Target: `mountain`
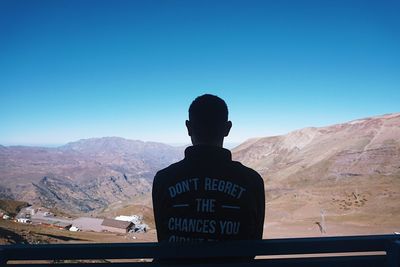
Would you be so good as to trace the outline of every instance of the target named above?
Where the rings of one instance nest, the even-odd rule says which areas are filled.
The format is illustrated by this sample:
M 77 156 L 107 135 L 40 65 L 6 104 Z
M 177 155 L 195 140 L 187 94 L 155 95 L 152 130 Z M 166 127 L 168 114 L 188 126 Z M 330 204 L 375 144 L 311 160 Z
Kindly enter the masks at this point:
M 314 236 L 320 234 L 349 234 L 386 233 L 400 230 L 400 113 L 361 119 L 320 128 L 311 127 L 294 131 L 285 135 L 250 139 L 232 150 L 233 158 L 258 171 L 265 181 L 266 197 L 266 225 L 264 237 Z M 178 148 L 159 143 L 136 141 L 113 137 L 80 140 L 57 148 L 28 147 L 18 146 L 0 146 L 0 198 L 20 200 L 57 209 L 69 214 L 88 213 L 96 213 L 103 216 L 129 210 L 149 210 L 151 203 L 151 184 L 156 171 L 183 158 L 183 147 Z
M 81 140 L 56 148 L 27 147 L 21 146 L 0 147 L 0 198 L 24 200 L 31 203 L 59 209 L 65 212 L 76 213 L 96 212 L 118 201 L 140 201 L 143 195 L 148 195 L 151 189 L 152 180 L 156 171 L 167 166 L 183 157 L 183 148 L 178 148 L 159 143 L 137 141 L 114 137 L 106 137 Z
M 400 214 L 400 113 L 386 115 L 362 119 L 320 128 L 307 128 L 294 131 L 285 135 L 251 139 L 233 149 L 233 158 L 252 168 L 256 169 L 263 177 L 265 181 L 267 204 L 267 220 L 292 222 L 306 221 L 310 225 L 316 222 L 320 223 L 328 218 L 331 222 L 338 221 L 360 226 L 386 224 L 399 228 Z
M 400 173 L 400 113 L 363 119 L 321 128 L 307 128 L 291 132 L 286 135 L 252 139 L 235 148 L 233 152 L 235 159 L 258 170 L 262 174 L 274 181 L 289 180 L 309 176 L 318 171 L 320 179 L 339 179 L 347 177 L 366 175 L 391 175 Z

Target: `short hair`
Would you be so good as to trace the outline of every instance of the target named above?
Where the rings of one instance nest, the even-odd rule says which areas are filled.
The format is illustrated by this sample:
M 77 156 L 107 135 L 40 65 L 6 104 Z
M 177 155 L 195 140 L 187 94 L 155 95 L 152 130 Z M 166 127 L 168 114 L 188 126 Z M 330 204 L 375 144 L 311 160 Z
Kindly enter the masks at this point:
M 193 124 L 196 129 L 196 132 L 202 137 L 208 139 L 213 137 L 219 134 L 224 124 L 224 123 L 228 121 L 228 109 L 227 105 L 224 100 L 217 96 L 209 94 L 203 94 L 205 95 L 198 96 L 191 104 L 189 108 L 189 119 Z

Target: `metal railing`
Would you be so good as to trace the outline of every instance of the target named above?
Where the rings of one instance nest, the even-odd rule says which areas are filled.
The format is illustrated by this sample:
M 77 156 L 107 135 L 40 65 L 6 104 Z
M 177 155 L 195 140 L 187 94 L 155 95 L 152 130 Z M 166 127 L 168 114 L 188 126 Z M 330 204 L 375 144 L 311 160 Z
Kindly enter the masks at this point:
M 400 267 L 400 235 L 372 235 L 370 236 L 356 236 L 334 237 L 273 239 L 253 241 L 213 242 L 186 244 L 168 243 L 113 243 L 43 244 L 33 245 L 21 244 L 0 246 L 0 262 L 2 266 L 9 264 L 18 264 L 25 267 L 30 266 L 47 266 L 52 263 L 62 263 L 57 266 L 150 266 L 226 266 L 349 266 L 353 267 L 362 266 L 381 266 Z M 165 260 L 150 261 L 153 259 L 163 259 Z M 94 261 L 103 260 L 102 264 Z M 254 261 L 250 258 L 257 256 Z

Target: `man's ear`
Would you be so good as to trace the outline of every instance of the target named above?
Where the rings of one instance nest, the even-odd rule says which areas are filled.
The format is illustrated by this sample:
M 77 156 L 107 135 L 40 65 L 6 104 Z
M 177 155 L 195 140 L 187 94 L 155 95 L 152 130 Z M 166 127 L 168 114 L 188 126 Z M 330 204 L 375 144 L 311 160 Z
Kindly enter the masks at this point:
M 227 121 L 225 125 L 224 134 L 225 137 L 228 136 L 232 126 L 232 122 L 231 121 Z
M 188 133 L 189 136 L 192 136 L 192 133 L 191 124 L 189 120 L 186 120 L 185 123 Z

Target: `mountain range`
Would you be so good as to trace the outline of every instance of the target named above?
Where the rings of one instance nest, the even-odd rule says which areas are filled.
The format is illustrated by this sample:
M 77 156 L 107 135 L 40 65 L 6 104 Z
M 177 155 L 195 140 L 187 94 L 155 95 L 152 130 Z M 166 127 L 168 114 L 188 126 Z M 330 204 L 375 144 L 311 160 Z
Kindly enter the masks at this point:
M 183 149 L 159 143 L 136 141 L 113 137 L 87 139 L 74 142 L 55 148 L 29 147 L 20 146 L 0 147 L 0 198 L 23 200 L 35 204 L 58 209 L 70 214 L 79 213 L 96 212 L 107 207 L 114 202 L 131 200 L 140 201 L 143 195 L 148 195 L 151 189 L 152 180 L 157 170 L 165 167 L 183 157 Z
M 309 231 L 334 231 L 336 223 L 360 229 L 374 225 L 379 233 L 383 229 L 399 229 L 400 211 L 400 113 L 385 115 L 361 119 L 325 127 L 313 127 L 296 130 L 284 135 L 251 139 L 232 149 L 233 158 L 258 171 L 265 181 L 266 197 L 266 221 L 269 228 L 277 230 L 277 236 L 282 236 L 289 226 Z M 106 137 L 81 140 L 56 148 L 27 147 L 19 146 L 0 146 L 0 198 L 22 200 L 27 202 L 61 210 L 69 214 L 88 213 L 97 213 L 108 209 L 117 203 L 142 203 L 150 207 L 151 188 L 152 180 L 156 171 L 183 158 L 184 147 L 174 147 L 160 143 L 136 141 L 115 137 Z

